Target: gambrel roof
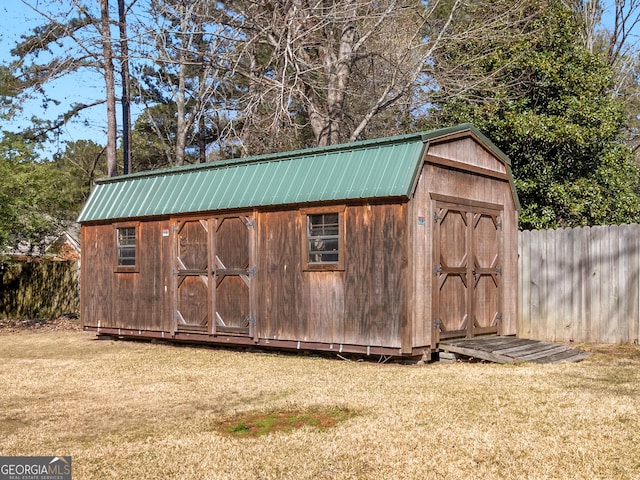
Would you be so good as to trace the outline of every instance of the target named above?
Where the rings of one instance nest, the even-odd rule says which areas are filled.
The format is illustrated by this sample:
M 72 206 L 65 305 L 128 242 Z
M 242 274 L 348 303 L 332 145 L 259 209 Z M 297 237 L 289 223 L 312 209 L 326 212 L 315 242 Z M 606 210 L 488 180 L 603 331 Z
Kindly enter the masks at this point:
M 430 141 L 469 132 L 504 163 L 506 170 L 510 172 L 510 160 L 472 125 L 464 125 L 418 133 L 332 146 L 178 167 L 144 172 L 98 181 L 77 221 L 84 222 L 135 218 L 256 207 L 385 198 L 410 198 L 424 158 L 425 149 Z

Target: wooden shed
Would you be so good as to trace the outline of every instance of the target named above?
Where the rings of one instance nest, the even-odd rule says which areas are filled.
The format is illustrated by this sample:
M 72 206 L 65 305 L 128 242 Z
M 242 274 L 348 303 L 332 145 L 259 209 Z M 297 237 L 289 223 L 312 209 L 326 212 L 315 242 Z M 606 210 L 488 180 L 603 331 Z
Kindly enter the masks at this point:
M 466 124 L 444 129 L 341 145 L 152 171 L 99 181 L 79 217 L 82 228 L 81 320 L 84 330 L 121 337 L 160 338 L 176 341 L 413 357 L 430 353 L 442 339 L 492 334 L 515 334 L 517 299 L 517 201 L 508 158 L 473 126 Z

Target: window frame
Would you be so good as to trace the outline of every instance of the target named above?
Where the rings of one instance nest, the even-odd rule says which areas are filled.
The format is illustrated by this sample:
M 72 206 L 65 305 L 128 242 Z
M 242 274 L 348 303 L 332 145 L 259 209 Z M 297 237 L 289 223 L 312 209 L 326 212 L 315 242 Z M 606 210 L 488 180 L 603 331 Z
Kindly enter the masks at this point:
M 345 216 L 346 206 L 341 205 L 337 206 L 331 206 L 300 209 L 301 218 L 302 268 L 303 271 L 343 271 L 345 268 L 345 259 L 346 253 L 345 249 L 346 241 Z M 324 214 L 338 214 L 338 260 L 335 262 L 328 262 L 318 263 L 309 261 L 309 243 L 310 239 L 309 224 L 309 216 L 314 215 L 321 215 Z
M 122 223 L 118 223 L 114 225 L 115 255 L 115 271 L 119 273 L 138 273 L 140 261 L 139 262 L 140 248 L 140 235 L 139 222 L 126 222 Z M 121 255 L 121 246 L 119 243 L 119 231 L 122 229 L 128 229 L 133 227 L 135 236 L 135 242 L 133 246 L 134 250 L 134 265 L 120 265 Z

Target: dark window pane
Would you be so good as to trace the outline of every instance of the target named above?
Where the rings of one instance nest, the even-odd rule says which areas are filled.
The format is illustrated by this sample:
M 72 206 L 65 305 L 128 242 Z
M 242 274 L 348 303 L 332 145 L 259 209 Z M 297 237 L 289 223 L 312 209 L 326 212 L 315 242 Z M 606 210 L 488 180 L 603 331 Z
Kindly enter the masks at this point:
M 136 266 L 136 231 L 135 227 L 117 228 L 117 266 Z
M 339 213 L 322 214 L 308 215 L 307 220 L 307 235 L 308 263 L 338 263 L 339 251 Z

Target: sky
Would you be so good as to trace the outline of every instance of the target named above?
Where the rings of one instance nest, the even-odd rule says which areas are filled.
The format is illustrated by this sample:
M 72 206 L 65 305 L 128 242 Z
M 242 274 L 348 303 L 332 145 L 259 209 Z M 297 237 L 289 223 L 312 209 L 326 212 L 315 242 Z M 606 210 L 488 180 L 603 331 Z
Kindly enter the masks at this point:
M 46 87 L 47 94 L 60 102 L 60 106 L 50 105 L 44 110 L 40 98 L 27 102 L 24 106 L 24 112 L 9 122 L 3 122 L 1 129 L 9 131 L 19 131 L 29 125 L 29 119 L 33 116 L 42 117 L 53 120 L 68 110 L 74 103 L 88 103 L 104 97 L 104 79 L 97 72 L 83 72 L 56 81 Z M 11 56 L 10 51 L 20 39 L 20 35 L 30 32 L 33 27 L 43 24 L 42 18 L 20 0 L 13 0 L 9 2 L 4 1 L 0 9 L 0 62 L 5 63 L 17 59 Z M 48 156 L 64 149 L 64 142 L 88 139 L 102 145 L 106 144 L 106 105 L 102 104 L 82 113 L 78 119 L 65 125 L 62 129 L 59 138 L 45 147 L 44 156 Z M 29 0 L 35 5 L 40 0 Z

